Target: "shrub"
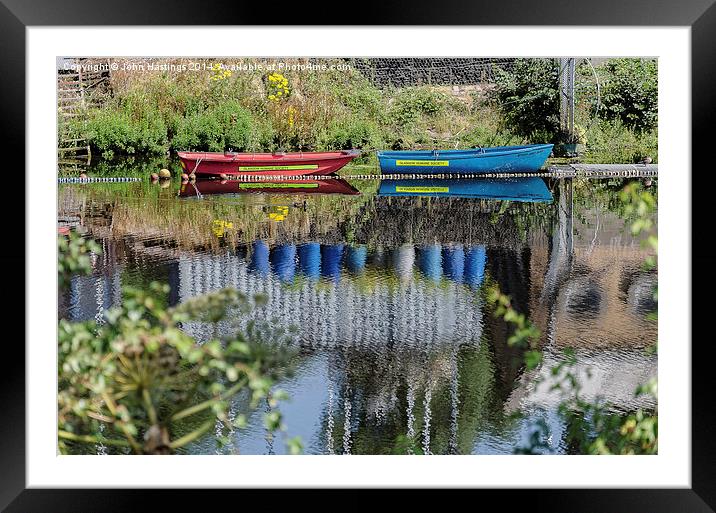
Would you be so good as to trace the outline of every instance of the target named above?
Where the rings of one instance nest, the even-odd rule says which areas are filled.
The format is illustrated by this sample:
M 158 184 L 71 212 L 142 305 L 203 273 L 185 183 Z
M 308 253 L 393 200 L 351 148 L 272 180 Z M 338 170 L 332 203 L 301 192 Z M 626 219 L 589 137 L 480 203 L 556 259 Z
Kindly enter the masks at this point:
M 239 151 L 248 150 L 255 146 L 256 138 L 253 129 L 255 124 L 250 113 L 242 107 L 238 101 L 231 100 L 216 106 L 188 116 L 180 120 L 177 128 L 177 132 L 171 142 L 172 149 L 183 150 L 223 151 L 229 148 Z
M 586 133 L 587 146 L 583 160 L 587 162 L 636 163 L 644 157 L 649 156 L 656 162 L 658 161 L 658 132 L 654 130 L 649 132 L 638 132 L 627 127 L 618 119 L 613 121 L 601 121 L 592 125 Z
M 169 309 L 163 304 L 170 287 L 152 282 L 147 290 L 124 286 L 122 303 L 106 311 L 101 325 L 95 321 L 73 322 L 60 319 L 58 329 L 58 447 L 61 454 L 93 452 L 100 446 L 117 453 L 154 454 L 172 454 L 211 432 L 219 445 L 230 442 L 234 429 L 246 426 L 246 415 L 231 416 L 229 406 L 240 394 L 249 399 L 253 409 L 263 400 L 271 410 L 264 415 L 264 424 L 269 432 L 286 432 L 277 403 L 286 394 L 273 388 L 275 381 L 287 372 L 293 355 L 292 332 L 271 327 L 268 323 L 250 322 L 244 330 L 219 338 L 217 325 L 231 313 L 248 314 L 253 306 L 265 302 L 261 296 L 251 299 L 231 288 L 190 299 Z M 72 233 L 58 240 L 60 291 L 68 286 L 70 275 L 90 273 L 89 253 L 99 251 L 99 246 Z M 186 322 L 199 322 L 213 328 L 213 338 L 203 341 L 195 340 L 180 328 Z M 301 452 L 300 439 L 285 439 L 290 453 Z
M 608 60 L 603 66 L 603 73 L 607 75 L 602 91 L 602 109 L 599 114 L 606 119 L 612 120 L 618 119 L 627 127 L 640 132 L 651 130 L 657 127 L 658 119 L 658 66 L 655 60 L 634 59 L 622 59 Z
M 401 90 L 395 98 L 394 102 L 390 111 L 390 119 L 398 125 L 403 126 L 413 123 L 419 119 L 422 115 L 435 116 L 444 111 L 448 101 L 448 97 L 443 93 L 434 90 L 428 87 L 414 87 Z
M 87 122 L 87 137 L 93 151 L 101 153 L 115 153 L 121 155 L 130 155 L 138 153 L 155 154 L 162 153 L 166 150 L 167 140 L 167 126 L 159 116 L 155 116 L 153 111 L 149 110 L 139 118 L 134 117 L 125 111 L 107 110 L 100 110 Z
M 380 146 L 380 137 L 378 127 L 373 123 L 369 121 L 361 119 L 351 119 L 347 121 L 336 121 L 330 124 L 322 135 L 319 140 L 319 145 L 323 148 L 329 150 L 348 149 L 346 148 L 374 149 Z
M 512 69 L 496 69 L 496 87 L 489 92 L 489 97 L 495 104 L 503 116 L 503 127 L 534 142 L 556 142 L 560 132 L 559 113 L 558 67 L 554 59 L 517 59 Z

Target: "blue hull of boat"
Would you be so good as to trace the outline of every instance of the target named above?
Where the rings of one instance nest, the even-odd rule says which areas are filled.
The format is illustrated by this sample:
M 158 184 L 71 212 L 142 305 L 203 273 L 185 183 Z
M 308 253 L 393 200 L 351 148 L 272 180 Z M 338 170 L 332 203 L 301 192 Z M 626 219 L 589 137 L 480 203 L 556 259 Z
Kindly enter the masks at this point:
M 523 178 L 493 178 L 471 179 L 416 179 L 382 180 L 378 192 L 380 196 L 412 196 L 453 197 L 483 199 L 506 200 L 526 202 L 553 202 L 553 196 L 540 177 L 525 177 Z
M 541 168 L 552 151 L 553 144 L 536 144 L 521 146 L 509 146 L 463 150 L 386 151 L 381 151 L 377 153 L 382 174 L 445 174 L 512 173 L 535 172 Z

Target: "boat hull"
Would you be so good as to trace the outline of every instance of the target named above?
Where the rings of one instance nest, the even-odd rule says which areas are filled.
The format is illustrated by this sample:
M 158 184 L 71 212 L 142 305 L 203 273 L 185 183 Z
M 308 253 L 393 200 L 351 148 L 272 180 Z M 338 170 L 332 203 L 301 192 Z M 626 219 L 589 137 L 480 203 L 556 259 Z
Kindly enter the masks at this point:
M 493 173 L 515 173 L 536 172 L 542 167 L 552 151 L 553 144 L 539 144 L 537 145 L 514 146 L 486 148 L 467 150 L 386 151 L 377 152 L 382 174 L 470 174 Z
M 343 179 L 334 178 L 316 180 L 304 179 L 295 179 L 283 181 L 275 180 L 248 181 L 226 180 L 199 180 L 195 183 L 182 183 L 179 193 L 179 197 L 193 197 L 202 195 L 221 194 L 241 194 L 258 193 L 286 195 L 327 194 L 350 195 L 359 195 L 360 192 Z
M 230 176 L 289 176 L 312 175 L 328 175 L 336 172 L 358 156 L 360 152 L 353 150 L 349 151 L 275 154 L 267 153 L 236 153 L 232 154 L 203 152 L 178 152 L 179 157 L 183 171 L 189 174 L 193 173 L 199 176 L 217 176 L 223 174 Z

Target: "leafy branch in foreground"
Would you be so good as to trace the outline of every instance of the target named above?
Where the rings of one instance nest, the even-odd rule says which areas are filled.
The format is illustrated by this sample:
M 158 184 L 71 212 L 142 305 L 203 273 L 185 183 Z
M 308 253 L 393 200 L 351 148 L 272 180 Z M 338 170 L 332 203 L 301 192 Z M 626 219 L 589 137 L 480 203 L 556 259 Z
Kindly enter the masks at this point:
M 502 318 L 506 322 L 514 326 L 514 331 L 507 341 L 509 346 L 519 348 L 525 350 L 524 357 L 526 368 L 529 370 L 535 369 L 542 361 L 542 353 L 538 345 L 541 334 L 541 332 L 525 315 L 518 312 L 513 308 L 510 297 L 502 293 L 497 284 L 493 284 L 488 291 L 488 302 L 495 306 L 494 316 Z
M 101 254 L 101 247 L 93 240 L 84 238 L 74 231 L 72 231 L 66 236 L 58 236 L 58 252 L 60 256 L 58 263 L 58 273 L 59 289 L 65 289 L 69 284 L 70 277 L 74 274 L 89 274 L 91 271 L 91 254 Z
M 245 415 L 231 416 L 230 404 L 242 391 L 246 393 L 253 409 L 264 399 L 273 409 L 286 394 L 271 388 L 293 354 L 289 349 L 290 333 L 253 322 L 249 323 L 247 329 L 228 338 L 213 338 L 201 344 L 180 328 L 184 322 L 218 323 L 233 308 L 247 314 L 255 302 L 231 288 L 192 299 L 173 308 L 164 308 L 162 299 L 170 291 L 167 285 L 152 283 L 148 291 L 126 287 L 122 304 L 109 310 L 102 325 L 94 321 L 72 322 L 61 320 L 59 324 L 58 393 L 58 434 L 60 452 L 71 453 L 78 444 L 94 444 L 137 454 L 169 454 L 192 443 L 212 431 L 219 443 L 225 442 L 228 433 L 247 424 Z M 266 429 L 286 431 L 279 410 L 272 410 L 266 421 Z M 286 442 L 291 453 L 301 452 L 300 440 L 291 439 Z
M 549 369 L 550 392 L 560 393 L 558 412 L 566 427 L 565 441 L 571 449 L 581 454 L 658 454 L 658 408 L 647 410 L 640 408 L 630 414 L 619 413 L 609 404 L 598 399 L 588 400 L 581 395 L 582 385 L 575 369 L 577 361 L 574 350 L 569 348 L 564 351 L 560 362 Z M 523 314 L 514 310 L 509 296 L 502 293 L 497 285 L 492 285 L 488 294 L 488 300 L 495 308 L 495 315 L 514 326 L 514 334 L 508 338 L 508 345 L 524 349 L 524 362 L 527 370 L 535 370 L 542 361 L 542 353 L 539 347 L 540 330 Z M 646 235 L 641 245 L 651 248 L 656 254 L 658 247 L 657 235 L 651 233 L 654 227 L 651 217 L 656 207 L 656 198 L 648 191 L 643 190 L 639 183 L 629 183 L 620 191 L 620 198 L 625 205 L 625 215 L 633 220 L 630 226 L 632 236 Z M 551 433 L 548 426 L 543 420 L 535 422 L 527 446 L 515 448 L 515 452 L 525 454 L 542 454 L 552 450 L 547 441 Z M 635 395 L 647 395 L 657 399 L 657 379 L 653 378 L 635 390 Z M 656 256 L 647 259 L 646 268 L 651 269 L 656 266 Z M 543 378 L 535 378 L 538 384 L 542 382 Z M 655 290 L 654 299 L 658 299 Z

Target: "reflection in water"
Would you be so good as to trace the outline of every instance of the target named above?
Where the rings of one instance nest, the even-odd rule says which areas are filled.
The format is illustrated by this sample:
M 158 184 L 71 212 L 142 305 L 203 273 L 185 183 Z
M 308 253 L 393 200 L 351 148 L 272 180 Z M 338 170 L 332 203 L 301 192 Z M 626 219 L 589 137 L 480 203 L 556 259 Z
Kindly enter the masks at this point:
M 352 245 L 347 248 L 346 261 L 346 266 L 349 271 L 354 274 L 361 274 L 365 269 L 368 253 L 367 245 L 362 245 L 354 246 Z
M 298 194 L 302 195 L 323 194 L 356 195 L 361 194 L 345 180 L 337 178 L 315 180 L 307 179 L 275 180 L 246 181 L 228 180 L 201 180 L 194 182 L 181 184 L 178 195 L 182 198 L 200 198 L 205 195 L 234 195 L 267 193 L 274 194 Z
M 168 198 L 181 213 L 170 219 L 206 220 L 206 235 L 194 233 L 186 242 L 178 236 L 182 229 L 164 221 L 159 207 L 152 226 L 136 224 L 142 208 L 130 199 L 134 194 L 95 197 L 67 185 L 60 192 L 62 218 L 83 218 L 83 227 L 105 245 L 91 277 L 73 277 L 69 292 L 60 299 L 60 314 L 73 319 L 101 319 L 104 311 L 121 300 L 121 286 L 159 280 L 171 284 L 170 305 L 222 287 L 234 287 L 248 295 L 263 293 L 268 300 L 248 316 L 239 315 L 218 325 L 217 333 L 228 336 L 254 319 L 270 319 L 281 326 L 297 328 L 296 343 L 301 349 L 295 374 L 278 384 L 292 399 L 281 407 L 290 436 L 300 435 L 309 454 L 436 454 L 507 453 L 527 439 L 529 423 L 541 418 L 552 428 L 554 449 L 567 452 L 562 439 L 566 429 L 556 414 L 555 397 L 543 386 L 535 386 L 540 375 L 549 384 L 549 368 L 559 362 L 562 347 L 576 347 L 578 363 L 576 372 L 585 378 L 585 397 L 604 396 L 621 411 L 651 404 L 633 394 L 635 385 L 656 373 L 656 357 L 643 351 L 656 337 L 656 326 L 644 317 L 656 307 L 652 293 L 657 275 L 640 267 L 646 254 L 624 229 L 624 221 L 595 202 L 578 207 L 572 181 L 555 184 L 553 202 L 538 203 L 533 189 L 527 203 L 488 201 L 471 189 L 477 184 L 462 180 L 459 184 L 380 184 L 380 195 L 364 187 L 361 194 L 297 195 L 251 190 L 250 202 L 230 205 L 236 215 L 228 214 L 221 190 L 199 201 Z M 483 286 L 495 281 L 541 329 L 545 361 L 536 373 L 524 373 L 518 351 L 507 343 L 511 330 L 485 306 Z M 284 445 L 266 434 L 260 411 L 248 411 L 245 400 L 232 404 L 231 415 L 248 414 L 248 428 L 233 432 L 234 440 L 221 451 L 248 454 L 283 453 Z M 182 328 L 201 341 L 214 334 L 213 327 L 201 322 L 188 322 Z M 212 454 L 217 449 L 208 438 L 193 445 L 189 452 Z M 232 228 L 219 235 L 211 230 L 216 218 Z M 281 219 L 265 215 L 276 203 L 286 210 Z M 520 409 L 527 417 L 519 421 L 509 413 Z M 198 184 L 203 194 L 212 194 L 207 184 Z
M 479 199 L 504 200 L 510 200 L 526 202 L 552 202 L 552 195 L 541 178 L 535 177 L 526 177 L 522 178 L 510 178 L 494 179 L 490 178 L 476 179 L 420 179 L 382 180 L 379 189 L 379 194 L 383 196 L 392 196 L 453 197 Z
M 311 279 L 316 280 L 320 277 L 321 259 L 321 248 L 319 243 L 311 242 L 309 243 L 301 244 L 298 248 L 298 263 L 301 272 Z
M 437 244 L 426 246 L 424 246 L 419 249 L 419 267 L 424 276 L 436 282 L 440 279 L 442 272 L 442 248 Z

